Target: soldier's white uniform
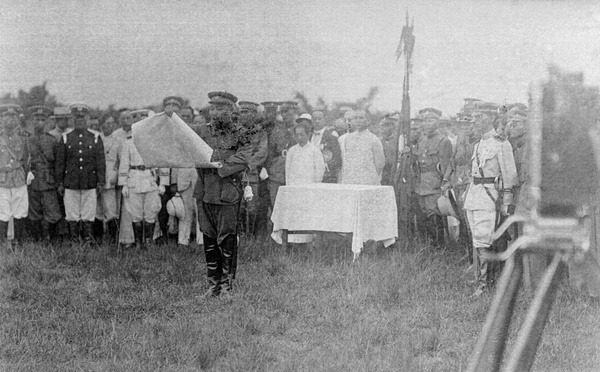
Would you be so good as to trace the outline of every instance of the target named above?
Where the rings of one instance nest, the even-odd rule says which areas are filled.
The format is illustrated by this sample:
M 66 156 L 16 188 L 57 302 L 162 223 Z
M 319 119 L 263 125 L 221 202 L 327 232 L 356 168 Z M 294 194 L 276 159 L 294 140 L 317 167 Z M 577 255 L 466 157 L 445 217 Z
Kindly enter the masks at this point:
M 129 195 L 124 201 L 125 207 L 132 217 L 132 223 L 141 222 L 154 223 L 161 206 L 159 194 L 159 188 L 156 182 L 156 170 L 152 169 L 146 169 L 142 159 L 137 150 L 131 138 L 128 138 L 123 144 L 120 158 L 118 183 L 128 187 Z M 160 183 L 164 185 L 168 183 L 168 178 L 161 176 Z
M 471 170 L 472 178 L 465 199 L 464 207 L 472 234 L 473 246 L 480 254 L 482 250 L 489 249 L 492 243 L 491 237 L 495 229 L 496 219 L 496 202 L 503 192 L 503 205 L 510 205 L 512 201 L 512 188 L 518 184 L 518 179 L 511 143 L 499 135 L 493 129 L 483 135 L 481 140 L 476 144 L 472 157 L 472 166 Z M 488 266 L 486 262 L 482 261 L 478 280 L 480 287 L 486 287 Z M 498 190 L 496 185 L 500 185 L 502 190 Z

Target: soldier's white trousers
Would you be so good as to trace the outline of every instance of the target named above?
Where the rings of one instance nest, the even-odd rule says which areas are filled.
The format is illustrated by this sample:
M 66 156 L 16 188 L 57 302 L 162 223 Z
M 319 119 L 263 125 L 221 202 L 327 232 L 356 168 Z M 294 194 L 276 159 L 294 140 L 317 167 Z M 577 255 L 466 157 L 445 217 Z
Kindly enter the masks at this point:
M 27 217 L 29 205 L 28 200 L 27 186 L 24 185 L 20 187 L 10 188 L 0 187 L 0 221 L 7 222 L 13 217 L 19 219 Z
M 65 213 L 67 221 L 94 221 L 96 214 L 97 193 L 96 189 L 83 190 L 65 189 L 64 199 Z
M 471 230 L 474 248 L 489 248 L 492 243 L 492 235 L 495 230 L 496 214 L 495 210 L 465 210 L 469 226 Z
M 148 223 L 155 223 L 157 215 L 161 208 L 161 202 L 158 190 L 142 193 L 130 192 L 129 196 L 124 199 L 125 208 L 131 215 L 132 222 L 139 222 L 144 221 Z
M 196 206 L 196 199 L 193 198 L 194 187 L 193 186 L 180 193 L 184 205 L 185 213 L 185 218 L 178 221 L 178 244 L 189 245 L 191 231 L 193 219 L 196 218 L 196 214 L 195 210 Z

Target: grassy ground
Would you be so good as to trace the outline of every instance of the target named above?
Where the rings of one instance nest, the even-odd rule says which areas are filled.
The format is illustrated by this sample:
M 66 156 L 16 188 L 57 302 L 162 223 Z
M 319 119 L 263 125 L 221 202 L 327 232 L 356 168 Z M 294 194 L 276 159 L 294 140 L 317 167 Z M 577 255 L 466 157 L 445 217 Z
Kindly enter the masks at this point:
M 204 255 L 153 246 L 148 253 L 129 252 L 123 256 L 111 253 L 107 247 L 92 251 L 69 247 L 40 247 L 29 244 L 13 253 L 2 250 L 0 257 L 0 370 L 184 371 L 464 371 L 491 300 L 490 296 L 474 299 L 458 253 L 411 247 L 368 249 L 355 264 L 350 253 L 341 240 L 326 236 L 322 245 L 314 250 L 296 248 L 287 253 L 267 239 L 242 242 L 235 296 L 232 302 L 195 299 L 205 288 Z M 600 371 L 600 305 L 565 288 L 560 289 L 558 300 L 548 324 L 535 366 L 536 371 Z M 522 292 L 517 304 L 520 319 L 529 295 Z

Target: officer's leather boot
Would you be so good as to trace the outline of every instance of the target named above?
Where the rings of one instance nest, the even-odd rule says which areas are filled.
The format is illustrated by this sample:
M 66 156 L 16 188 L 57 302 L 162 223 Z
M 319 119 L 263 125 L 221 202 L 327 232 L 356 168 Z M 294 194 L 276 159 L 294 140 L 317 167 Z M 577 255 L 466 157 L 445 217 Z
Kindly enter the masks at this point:
M 0 245 L 6 244 L 5 243 L 9 240 L 7 239 L 8 231 L 8 222 L 6 221 L 0 221 Z
M 90 244 L 94 242 L 93 227 L 94 222 L 92 221 L 81 221 L 81 232 L 84 242 L 85 243 Z
M 79 222 L 77 221 L 67 221 L 68 228 L 69 234 L 69 238 L 72 244 L 73 243 L 78 243 L 79 241 Z
M 478 248 L 479 271 L 477 277 L 477 285 L 478 285 L 477 289 L 473 295 L 474 297 L 478 297 L 482 295 L 487 289 L 489 284 L 488 279 L 489 281 L 490 269 L 490 262 L 487 260 L 481 258 L 481 253 L 485 251 L 485 248 Z
M 140 250 L 144 250 L 145 248 L 143 242 L 143 221 L 139 221 L 141 222 L 132 222 L 136 249 Z
M 41 241 L 43 237 L 43 233 L 42 220 L 27 220 L 27 223 L 25 227 L 27 233 L 29 237 L 31 237 L 33 241 L 37 242 Z
M 144 225 L 144 237 L 145 241 L 146 249 L 148 244 L 153 244 L 154 242 L 153 238 L 154 234 L 155 227 L 155 223 L 149 223 L 145 222 Z
M 234 264 L 235 252 L 237 243 L 237 239 L 236 235 L 229 234 L 223 241 L 219 246 L 221 249 L 222 266 L 221 285 L 221 297 L 231 297 L 232 286 L 235 269 Z
M 206 260 L 208 283 L 208 289 L 204 296 L 207 297 L 214 297 L 219 295 L 221 290 L 221 277 L 222 271 L 221 258 L 221 254 L 216 240 L 204 234 L 204 248 Z
M 93 228 L 92 229 L 92 233 L 94 240 L 98 243 L 96 244 L 101 245 L 103 241 L 104 233 L 104 222 L 100 220 L 96 219 L 95 219 L 92 224 Z
M 112 219 L 114 220 L 109 220 L 107 223 L 107 233 L 108 235 L 105 240 L 107 244 L 111 245 L 116 243 L 116 238 L 118 227 L 118 220 L 116 219 Z
M 20 219 L 16 219 L 15 217 L 14 222 L 14 234 L 13 245 L 15 246 L 19 246 L 23 244 L 25 237 L 26 233 L 25 229 L 27 228 L 26 219 L 27 218 Z
M 47 227 L 48 229 L 48 236 L 49 242 L 53 243 L 57 243 L 59 239 L 58 226 L 58 222 L 54 223 L 48 223 Z
M 436 235 L 436 244 L 438 249 L 444 248 L 446 244 L 445 243 L 445 229 L 446 223 L 445 225 L 444 220 L 446 217 L 438 215 L 434 216 Z

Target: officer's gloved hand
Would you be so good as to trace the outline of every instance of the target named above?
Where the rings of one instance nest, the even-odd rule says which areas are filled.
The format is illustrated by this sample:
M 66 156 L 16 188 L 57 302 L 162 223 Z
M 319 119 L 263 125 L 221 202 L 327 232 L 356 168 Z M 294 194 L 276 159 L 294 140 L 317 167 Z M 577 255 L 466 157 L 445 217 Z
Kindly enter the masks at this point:
M 509 210 L 510 205 L 502 205 L 500 212 L 503 216 L 508 216 L 510 215 Z
M 30 185 L 35 178 L 34 174 L 30 171 L 27 173 L 27 177 L 26 181 L 27 185 Z
M 159 185 L 158 190 L 160 195 L 163 195 L 165 192 L 165 186 L 163 185 Z
M 165 109 L 165 114 L 169 117 L 171 117 L 174 111 L 173 110 L 172 106 L 170 105 L 168 105 Z
M 269 177 L 268 173 L 266 169 L 267 168 L 262 168 L 262 169 L 259 175 L 260 179 L 264 181 L 265 180 Z
M 247 185 L 244 190 L 244 198 L 246 202 L 251 202 L 254 196 L 252 189 L 253 188 L 249 185 Z
M 127 185 L 124 185 L 122 188 L 121 192 L 124 197 L 128 197 L 129 195 L 129 189 Z
M 57 187 L 57 191 L 58 193 L 61 197 L 64 196 L 65 190 L 64 186 L 62 185 L 58 185 Z

